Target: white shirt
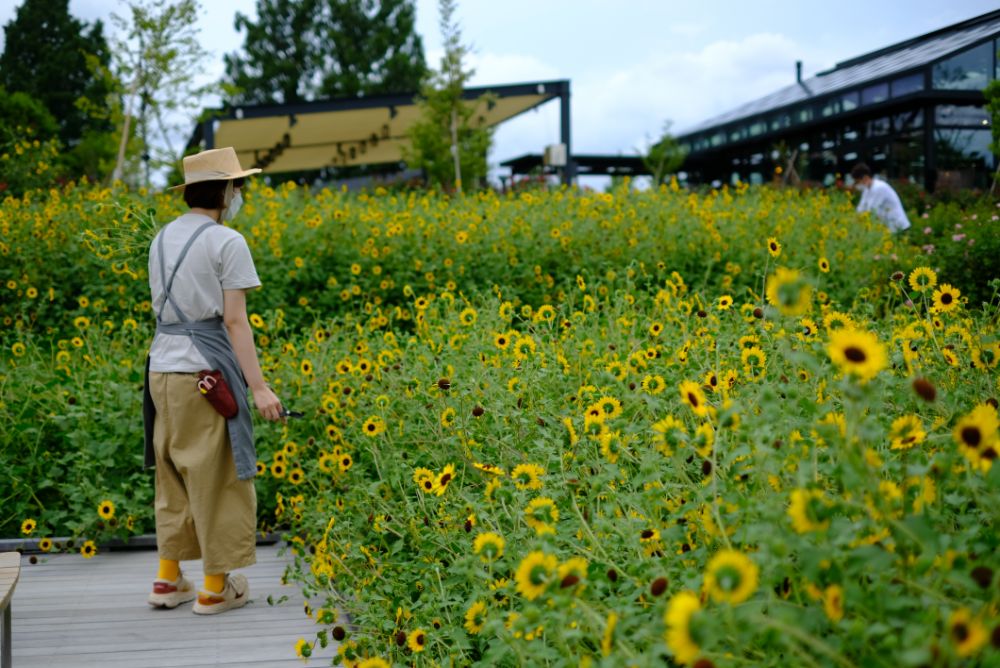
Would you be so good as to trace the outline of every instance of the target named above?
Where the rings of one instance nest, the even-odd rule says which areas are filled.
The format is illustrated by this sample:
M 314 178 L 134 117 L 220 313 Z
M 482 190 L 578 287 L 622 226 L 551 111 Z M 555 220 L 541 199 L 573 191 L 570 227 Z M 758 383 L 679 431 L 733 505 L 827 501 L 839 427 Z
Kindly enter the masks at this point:
M 871 211 L 883 221 L 892 233 L 908 229 L 910 225 L 898 195 L 888 183 L 874 177 L 870 186 L 863 189 L 861 199 L 857 208 L 858 214 L 867 211 Z
M 221 224 L 217 224 L 205 230 L 190 248 L 174 279 L 170 294 L 189 321 L 206 320 L 224 315 L 224 290 L 257 288 L 261 285 L 246 241 L 240 233 Z M 153 310 L 166 323 L 181 321 L 170 302 L 164 306 L 165 297 L 159 260 L 159 236 L 163 236 L 166 277 L 168 281 L 183 246 L 199 227 L 213 219 L 200 214 L 187 213 L 165 226 L 151 244 L 149 258 L 149 278 Z M 150 349 L 150 370 L 158 372 L 195 372 L 209 368 L 208 364 L 189 337 L 157 334 Z

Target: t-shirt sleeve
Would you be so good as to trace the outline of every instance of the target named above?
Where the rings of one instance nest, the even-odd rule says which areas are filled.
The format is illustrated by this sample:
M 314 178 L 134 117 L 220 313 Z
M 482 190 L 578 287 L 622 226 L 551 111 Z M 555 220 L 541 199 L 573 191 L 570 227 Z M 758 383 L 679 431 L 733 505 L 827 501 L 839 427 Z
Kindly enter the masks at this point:
M 261 286 L 248 245 L 242 235 L 234 235 L 223 243 L 221 250 L 221 269 L 219 278 L 223 290 L 256 288 Z

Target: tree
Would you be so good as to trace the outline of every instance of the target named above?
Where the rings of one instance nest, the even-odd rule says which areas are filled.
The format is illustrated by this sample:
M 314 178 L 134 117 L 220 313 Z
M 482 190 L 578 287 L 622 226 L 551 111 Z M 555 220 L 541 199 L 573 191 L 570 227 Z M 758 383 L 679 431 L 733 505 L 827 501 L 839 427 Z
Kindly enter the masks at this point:
M 180 152 L 173 147 L 172 136 L 190 127 L 193 117 L 190 110 L 200 108 L 200 101 L 209 87 L 195 85 L 196 76 L 203 72 L 202 64 L 210 54 L 200 46 L 195 26 L 200 5 L 196 0 L 127 0 L 128 16 L 111 15 L 124 38 L 115 39 L 114 48 L 116 70 L 124 89 L 124 114 L 122 120 L 118 156 L 113 177 L 121 179 L 128 152 L 134 117 L 138 125 L 146 171 L 144 181 L 149 184 L 151 168 L 168 167 L 180 159 Z M 171 122 L 171 114 L 185 114 L 185 122 Z
M 654 187 L 665 182 L 668 176 L 677 172 L 683 164 L 687 154 L 670 132 L 672 121 L 665 121 L 661 138 L 655 143 L 651 145 L 643 159 L 644 164 L 652 176 Z
M 110 61 L 110 52 L 103 34 L 103 25 L 99 20 L 89 27 L 69 14 L 68 0 L 26 0 L 18 9 L 15 18 L 5 26 L 5 47 L 0 59 L 0 85 L 12 93 L 23 93 L 40 102 L 56 121 L 58 138 L 65 149 L 60 158 L 72 175 L 98 176 L 98 161 L 93 159 L 96 145 L 107 145 L 112 126 L 106 117 L 89 113 L 88 109 L 105 107 L 113 88 L 108 79 L 95 73 L 98 67 L 106 68 Z M 38 137 L 44 139 L 46 130 L 40 126 Z
M 427 70 L 420 36 L 415 31 L 416 12 L 413 0 L 327 0 L 326 10 L 331 14 L 324 30 L 331 51 L 323 53 L 321 70 L 323 77 L 319 94 L 328 97 L 349 97 L 387 93 L 410 92 L 417 90 Z
M 403 151 L 407 161 L 413 167 L 424 170 L 429 182 L 443 185 L 452 183 L 456 191 L 461 191 L 463 182 L 477 184 L 485 180 L 487 173 L 487 157 L 493 136 L 492 128 L 487 125 L 481 109 L 492 102 L 492 96 L 485 96 L 470 102 L 463 100 L 463 90 L 474 71 L 463 69 L 463 61 L 469 50 L 462 43 L 459 27 L 454 21 L 455 0 L 439 0 L 440 24 L 445 50 L 439 71 L 431 74 L 422 87 L 417 103 L 421 117 L 409 130 L 410 146 Z
M 247 31 L 242 52 L 225 55 L 227 99 L 231 104 L 253 104 L 296 103 L 320 97 L 349 97 L 416 90 L 426 70 L 421 40 L 415 31 L 415 8 L 413 0 L 256 0 L 257 22 L 238 12 L 235 22 L 236 31 Z

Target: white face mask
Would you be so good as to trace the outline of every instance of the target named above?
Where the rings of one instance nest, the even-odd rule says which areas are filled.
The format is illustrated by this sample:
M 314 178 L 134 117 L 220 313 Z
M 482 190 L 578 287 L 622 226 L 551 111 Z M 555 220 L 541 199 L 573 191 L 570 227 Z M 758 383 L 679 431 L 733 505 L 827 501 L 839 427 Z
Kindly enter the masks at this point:
M 239 190 L 236 190 L 229 199 L 229 203 L 222 212 L 222 220 L 232 220 L 240 210 L 240 207 L 243 206 L 243 195 L 241 195 Z M 226 189 L 228 192 L 229 188 Z

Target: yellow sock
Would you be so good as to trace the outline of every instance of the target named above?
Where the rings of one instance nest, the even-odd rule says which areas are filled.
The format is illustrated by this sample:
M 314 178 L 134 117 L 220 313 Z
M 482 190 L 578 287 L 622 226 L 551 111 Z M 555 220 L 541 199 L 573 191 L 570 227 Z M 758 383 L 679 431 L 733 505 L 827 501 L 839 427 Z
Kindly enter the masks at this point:
M 207 591 L 217 593 L 222 593 L 225 585 L 225 574 L 214 574 L 216 575 L 205 574 L 204 579 L 204 589 Z
M 178 578 L 180 571 L 179 561 L 176 560 L 160 559 L 157 578 L 173 582 Z

